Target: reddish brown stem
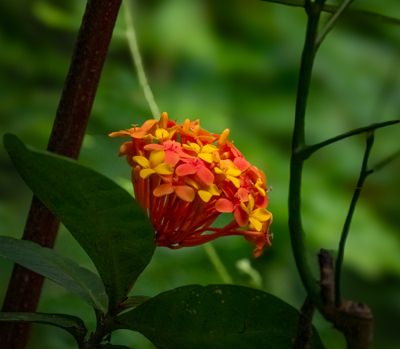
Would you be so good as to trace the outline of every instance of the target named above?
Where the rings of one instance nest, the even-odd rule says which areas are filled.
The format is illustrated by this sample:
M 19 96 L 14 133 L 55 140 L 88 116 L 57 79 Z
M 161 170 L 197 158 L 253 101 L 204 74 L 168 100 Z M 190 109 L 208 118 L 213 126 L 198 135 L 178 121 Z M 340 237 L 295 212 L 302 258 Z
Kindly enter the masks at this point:
M 315 307 L 311 301 L 307 296 L 300 311 L 297 327 L 297 331 L 296 336 L 293 343 L 293 349 L 308 349 L 311 347 L 311 343 L 313 332 L 313 328 L 312 324 Z
M 103 65 L 105 60 L 117 15 L 121 4 L 121 0 L 88 0 L 69 69 L 66 79 L 48 144 L 47 150 L 73 158 L 78 157 L 96 92 Z M 16 265 L 13 270 L 4 302 L 2 311 L 35 311 L 39 301 L 44 277 Z M 58 220 L 34 197 L 31 206 L 22 239 L 32 240 L 46 247 L 53 247 L 59 226 Z M 2 349 L 25 349 L 29 337 L 30 325 L 25 323 L 2 323 L 0 327 L 0 341 Z
M 373 332 L 373 316 L 371 311 L 367 305 L 360 302 L 348 300 L 344 300 L 339 304 L 335 304 L 334 295 L 335 285 L 334 268 L 333 259 L 327 250 L 320 250 L 319 259 L 321 283 L 321 294 L 323 301 L 323 306 L 321 311 L 325 318 L 333 324 L 345 337 L 348 349 L 368 349 L 372 346 Z

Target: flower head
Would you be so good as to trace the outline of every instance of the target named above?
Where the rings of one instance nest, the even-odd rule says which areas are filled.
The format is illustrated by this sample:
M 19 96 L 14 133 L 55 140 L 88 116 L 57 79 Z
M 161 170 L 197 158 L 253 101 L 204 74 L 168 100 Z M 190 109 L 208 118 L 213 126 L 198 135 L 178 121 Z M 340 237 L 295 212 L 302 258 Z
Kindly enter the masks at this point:
M 272 214 L 266 209 L 268 202 L 265 177 L 262 171 L 250 164 L 228 138 L 229 130 L 225 130 L 220 134 L 211 133 L 200 127 L 200 122 L 187 120 L 180 124 L 170 120 L 167 113 L 162 113 L 159 121 L 151 119 L 144 122 L 142 126 L 135 126 L 129 129 L 111 133 L 110 137 L 130 137 L 131 141 L 122 143 L 119 154 L 125 156 L 132 168 L 132 180 L 136 199 L 146 211 L 155 229 L 155 240 L 158 245 L 173 248 L 198 245 L 227 235 L 240 235 L 255 244 L 254 256 L 259 256 L 266 245 L 270 245 L 269 227 L 272 220 Z M 233 213 L 231 221 L 223 227 L 217 227 L 213 225 L 217 217 L 229 213 Z

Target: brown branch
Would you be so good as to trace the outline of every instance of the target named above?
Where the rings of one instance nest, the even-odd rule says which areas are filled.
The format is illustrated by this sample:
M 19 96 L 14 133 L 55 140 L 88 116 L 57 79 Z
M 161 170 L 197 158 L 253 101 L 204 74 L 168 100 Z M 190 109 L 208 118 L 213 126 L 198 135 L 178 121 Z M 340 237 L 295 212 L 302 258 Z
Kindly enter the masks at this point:
M 121 4 L 121 0 L 88 0 L 85 12 L 78 35 L 68 74 L 66 78 L 53 127 L 49 140 L 47 150 L 73 158 L 78 157 L 96 92 L 117 15 Z M 31 312 L 36 310 L 39 300 L 43 283 L 43 277 L 16 265 L 11 276 L 2 311 L 26 311 Z M 31 206 L 22 239 L 32 240 L 46 247 L 53 247 L 59 226 L 58 220 L 34 196 Z M 29 337 L 30 325 L 19 323 L 5 323 L 0 326 L 0 341 L 2 349 L 24 349 Z
M 338 305 L 335 304 L 334 297 L 335 284 L 334 271 L 334 266 L 333 259 L 327 250 L 321 250 L 319 256 L 321 291 L 324 304 L 321 311 L 325 318 L 333 324 L 345 337 L 348 349 L 367 349 L 371 347 L 373 334 L 373 316 L 371 311 L 367 305 L 356 301 L 344 300 Z
M 309 349 L 311 346 L 311 341 L 313 333 L 313 328 L 312 323 L 315 307 L 311 300 L 307 297 L 304 302 L 302 308 L 301 308 L 297 326 L 297 331 L 296 336 L 293 343 L 293 349 Z

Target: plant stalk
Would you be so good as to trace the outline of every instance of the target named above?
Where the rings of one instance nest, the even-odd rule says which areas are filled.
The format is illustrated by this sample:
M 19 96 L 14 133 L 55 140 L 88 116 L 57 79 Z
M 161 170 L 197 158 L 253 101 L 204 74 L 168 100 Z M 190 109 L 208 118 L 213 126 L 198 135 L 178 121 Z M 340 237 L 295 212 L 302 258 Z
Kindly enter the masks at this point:
M 320 309 L 321 303 L 317 282 L 313 276 L 307 260 L 305 244 L 305 235 L 302 224 L 301 211 L 301 185 L 303 164 L 304 160 L 301 155 L 301 151 L 305 146 L 305 117 L 307 101 L 310 85 L 313 65 L 316 51 L 315 42 L 317 36 L 319 20 L 323 4 L 323 1 L 314 2 L 306 1 L 306 10 L 308 17 L 307 29 L 304 46 L 302 54 L 297 92 L 294 127 L 292 139 L 292 152 L 290 166 L 289 199 L 289 227 L 292 249 L 297 267 L 303 284 L 311 301 Z
M 368 161 L 374 141 L 374 134 L 372 131 L 367 135 L 366 146 L 359 176 L 345 221 L 342 231 L 340 240 L 339 245 L 335 268 L 335 303 L 336 307 L 340 306 L 342 302 L 341 293 L 341 274 L 345 247 L 351 223 L 357 203 L 359 198 L 365 181 L 367 177 L 370 173 L 368 170 Z
M 75 46 L 68 74 L 66 78 L 47 148 L 48 151 L 74 158 L 78 157 L 95 96 L 103 65 L 105 60 L 116 19 L 122 0 L 88 0 Z M 40 298 L 43 282 L 43 277 L 15 264 L 11 277 L 2 310 L 11 312 L 16 311 L 35 312 Z M 59 221 L 34 197 L 31 204 L 23 235 L 23 239 L 34 241 L 45 247 L 53 247 L 59 226 Z M 28 341 L 31 325 L 24 323 L 5 323 L 0 326 L 0 341 L 2 349 L 24 349 Z
M 126 26 L 126 36 L 128 43 L 130 51 L 136 70 L 141 88 L 144 94 L 145 98 L 154 118 L 157 119 L 160 117 L 160 111 L 158 106 L 156 102 L 148 81 L 144 68 L 137 40 L 135 29 L 133 22 L 131 5 L 129 0 L 124 0 L 124 11 Z
M 379 123 L 375 123 L 368 126 L 363 127 L 352 130 L 334 137 L 328 139 L 319 143 L 314 144 L 306 147 L 301 151 L 303 159 L 306 159 L 318 150 L 329 145 L 347 138 L 363 133 L 369 132 L 385 127 L 393 125 L 400 123 L 400 119 L 395 119 L 397 120 L 392 120 Z
M 326 24 L 321 31 L 316 40 L 315 46 L 318 49 L 325 38 L 330 31 L 332 30 L 340 16 L 344 13 L 354 0 L 344 0 L 335 13 L 334 13 Z
M 351 19 L 355 17 L 365 20 L 378 21 L 388 24 L 395 25 L 400 25 L 400 18 L 384 15 L 375 12 L 359 9 L 354 9 L 350 8 L 345 14 L 345 16 Z M 280 4 L 293 7 L 305 7 L 308 0 L 262 0 L 267 2 Z M 335 4 L 324 4 L 322 10 L 323 12 L 330 13 L 334 13 L 338 11 L 339 6 Z
M 215 270 L 223 282 L 223 283 L 228 284 L 232 284 L 233 280 L 231 276 L 227 270 L 225 266 L 221 260 L 214 246 L 211 242 L 208 243 L 203 245 L 204 251 L 205 251 L 207 256 L 214 267 Z

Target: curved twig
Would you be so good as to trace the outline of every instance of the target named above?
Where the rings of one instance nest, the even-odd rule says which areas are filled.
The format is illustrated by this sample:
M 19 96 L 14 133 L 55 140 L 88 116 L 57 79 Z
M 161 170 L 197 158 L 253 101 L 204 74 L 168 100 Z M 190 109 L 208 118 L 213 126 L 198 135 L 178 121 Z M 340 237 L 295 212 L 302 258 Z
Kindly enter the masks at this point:
M 339 244 L 338 253 L 336 260 L 335 273 L 335 300 L 336 306 L 340 306 L 342 301 L 341 296 L 341 277 L 342 265 L 343 261 L 346 242 L 350 228 L 351 223 L 356 206 L 361 193 L 362 188 L 367 177 L 371 172 L 368 171 L 368 161 L 370 154 L 374 141 L 374 134 L 372 130 L 367 136 L 366 142 L 366 146 L 362 163 L 359 177 L 357 182 L 346 218 L 343 227 Z
M 367 132 L 373 131 L 381 128 L 393 125 L 400 123 L 400 119 L 392 120 L 379 123 L 375 123 L 368 126 L 363 127 L 355 129 L 339 135 L 326 140 L 316 144 L 307 146 L 302 148 L 300 152 L 303 159 L 307 159 L 311 155 L 318 150 L 329 145 L 352 136 Z

